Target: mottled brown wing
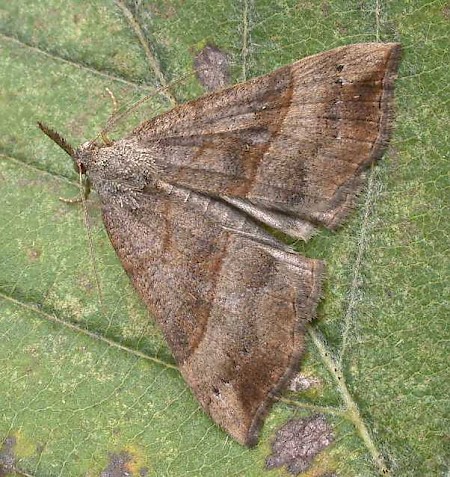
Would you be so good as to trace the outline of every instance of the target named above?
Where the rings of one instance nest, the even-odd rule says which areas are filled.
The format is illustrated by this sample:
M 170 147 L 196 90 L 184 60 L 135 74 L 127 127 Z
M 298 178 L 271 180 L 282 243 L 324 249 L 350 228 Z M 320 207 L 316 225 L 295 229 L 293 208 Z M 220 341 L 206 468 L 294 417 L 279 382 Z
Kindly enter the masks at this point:
M 129 136 L 156 159 L 160 176 L 164 181 L 225 198 L 235 205 L 263 221 L 294 235 L 309 235 L 308 222 L 334 228 L 342 222 L 351 207 L 360 188 L 361 174 L 366 167 L 382 156 L 390 136 L 392 117 L 393 85 L 400 57 L 400 46 L 396 44 L 367 43 L 346 46 L 306 58 L 267 75 L 206 96 L 181 106 L 140 126 Z
M 225 203 L 182 188 L 168 187 L 163 183 L 158 183 L 144 193 L 136 194 L 133 206 L 128 206 L 129 200 L 117 193 L 103 197 L 103 211 L 104 221 L 114 247 L 134 285 L 160 325 L 185 379 L 199 401 L 215 422 L 242 444 L 252 445 L 257 442 L 259 430 L 266 412 L 278 391 L 285 385 L 296 370 L 303 346 L 304 326 L 313 317 L 319 296 L 323 264 L 319 261 L 305 258 L 294 253 L 235 208 Z

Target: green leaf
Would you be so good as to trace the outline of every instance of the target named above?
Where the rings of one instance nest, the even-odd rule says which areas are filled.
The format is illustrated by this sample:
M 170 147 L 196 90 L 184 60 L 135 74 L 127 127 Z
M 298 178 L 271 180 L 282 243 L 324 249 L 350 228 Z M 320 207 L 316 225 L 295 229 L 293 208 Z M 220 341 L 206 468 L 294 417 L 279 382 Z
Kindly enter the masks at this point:
M 0 151 L 1 234 L 0 269 L 0 353 L 2 380 L 0 387 L 0 433 L 5 442 L 0 461 L 5 472 L 36 476 L 112 475 L 112 471 L 151 476 L 245 476 L 286 475 L 286 470 L 266 471 L 263 466 L 276 430 L 292 417 L 321 411 L 334 427 L 335 443 L 317 458 L 308 475 L 377 476 L 387 469 L 397 476 L 443 476 L 448 456 L 448 357 L 444 345 L 449 336 L 446 255 L 449 232 L 445 193 L 448 188 L 449 131 L 448 116 L 449 5 L 444 1 L 284 1 L 254 0 L 210 2 L 205 0 L 119 2 L 78 0 L 0 1 L 1 84 Z M 77 178 L 70 159 L 36 129 L 38 119 L 56 128 L 75 146 L 98 135 L 114 109 L 107 87 L 122 108 L 149 94 L 153 95 L 135 113 L 122 121 L 116 135 L 171 107 L 166 94 L 156 90 L 167 82 L 178 101 L 193 99 L 204 93 L 193 72 L 193 59 L 203 46 L 212 43 L 230 56 L 234 83 L 261 74 L 305 56 L 344 44 L 365 41 L 401 41 L 405 50 L 397 87 L 398 116 L 392 146 L 383 161 L 369 172 L 367 189 L 350 221 L 337 233 L 321 232 L 305 245 L 297 244 L 299 252 L 328 262 L 328 278 L 318 321 L 309 329 L 308 354 L 301 369 L 317 384 L 305 392 L 288 392 L 269 414 L 257 449 L 248 450 L 233 441 L 202 412 L 177 370 L 163 338 L 130 285 L 104 231 L 95 194 L 88 201 L 91 243 L 86 232 L 83 209 L 57 200 L 78 194 Z M 149 51 L 159 60 L 162 78 L 151 68 Z M 11 447 L 8 467 L 4 458 L 7 444 Z

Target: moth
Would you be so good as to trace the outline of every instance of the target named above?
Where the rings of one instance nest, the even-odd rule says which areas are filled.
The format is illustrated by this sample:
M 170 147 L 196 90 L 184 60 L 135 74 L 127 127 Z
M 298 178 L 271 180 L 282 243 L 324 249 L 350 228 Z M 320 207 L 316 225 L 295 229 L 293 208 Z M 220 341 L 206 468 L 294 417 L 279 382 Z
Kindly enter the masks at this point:
M 321 294 L 324 262 L 302 256 L 268 232 L 265 225 L 306 241 L 318 226 L 335 229 L 346 219 L 362 186 L 364 170 L 383 156 L 390 136 L 393 119 L 393 90 L 401 53 L 399 43 L 369 43 L 344 46 L 303 59 L 271 73 L 188 102 L 143 123 L 123 139 L 103 145 L 91 140 L 75 150 L 55 131 L 40 123 L 40 128 L 72 157 L 76 170 L 85 177 L 86 187 L 92 186 L 100 198 L 104 224 L 123 267 L 164 334 L 185 381 L 210 417 L 240 443 L 251 447 L 258 442 L 258 434 L 270 405 L 296 372 L 302 353 L 306 324 L 312 320 Z

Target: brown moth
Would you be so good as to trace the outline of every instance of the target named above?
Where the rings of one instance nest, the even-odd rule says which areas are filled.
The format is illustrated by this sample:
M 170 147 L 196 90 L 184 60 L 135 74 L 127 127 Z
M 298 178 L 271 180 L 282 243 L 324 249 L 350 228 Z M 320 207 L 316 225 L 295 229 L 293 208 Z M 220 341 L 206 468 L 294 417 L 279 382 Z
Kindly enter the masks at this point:
M 393 89 L 400 58 L 400 45 L 369 43 L 345 46 L 300 60 L 266 75 L 205 96 L 143 123 L 125 138 L 105 145 L 90 141 L 73 150 L 59 134 L 40 123 L 41 129 L 71 155 L 77 169 L 100 196 L 104 223 L 114 247 L 133 284 L 162 329 L 184 379 L 210 417 L 240 443 L 251 446 L 257 442 L 259 430 L 270 405 L 297 370 L 302 351 L 306 324 L 314 317 L 321 290 L 324 262 L 301 256 L 266 231 L 262 223 L 306 241 L 318 225 L 333 229 L 340 225 L 354 205 L 365 169 L 384 154 L 390 134 L 393 117 Z

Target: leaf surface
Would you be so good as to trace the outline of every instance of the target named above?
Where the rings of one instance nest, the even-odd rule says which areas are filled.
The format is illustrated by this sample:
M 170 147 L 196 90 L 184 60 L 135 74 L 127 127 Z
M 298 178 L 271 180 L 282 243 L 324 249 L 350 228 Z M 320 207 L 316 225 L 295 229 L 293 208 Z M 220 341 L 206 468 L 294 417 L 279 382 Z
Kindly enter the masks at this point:
M 445 1 L 352 2 L 192 1 L 90 2 L 86 0 L 0 1 L 1 84 L 0 151 L 1 234 L 0 265 L 0 358 L 2 368 L 0 434 L 5 443 L 0 458 L 3 469 L 38 476 L 120 475 L 177 476 L 286 475 L 285 471 L 263 468 L 276 430 L 290 418 L 321 412 L 334 427 L 335 443 L 316 458 L 308 475 L 377 476 L 386 468 L 398 476 L 440 475 L 446 470 L 449 378 L 445 342 L 448 338 L 448 287 L 445 281 L 448 222 L 445 218 L 449 140 L 448 114 L 449 8 Z M 170 98 L 154 90 L 166 82 L 173 85 L 170 93 L 180 102 L 197 97 L 205 92 L 193 73 L 195 55 L 209 43 L 229 55 L 233 83 L 262 74 L 302 57 L 345 44 L 367 41 L 400 41 L 405 50 L 397 87 L 397 122 L 391 148 L 379 166 L 369 172 L 367 188 L 349 222 L 336 233 L 322 231 L 307 244 L 294 244 L 299 252 L 328 262 L 327 284 L 317 322 L 310 328 L 308 352 L 301 371 L 313 384 L 307 391 L 287 392 L 267 418 L 259 447 L 250 451 L 229 439 L 200 409 L 177 370 L 163 338 L 132 289 L 105 235 L 95 195 L 88 202 L 92 248 L 87 236 L 82 209 L 57 200 L 78 194 L 77 178 L 69 158 L 37 130 L 37 120 L 51 124 L 75 146 L 95 136 L 107 122 L 113 107 L 107 87 L 122 108 L 151 93 L 152 97 L 111 134 L 120 135 L 144 120 L 170 108 Z M 4 447 L 12 443 L 13 464 L 6 466 Z M 161 77 L 151 68 L 149 52 L 159 61 Z

